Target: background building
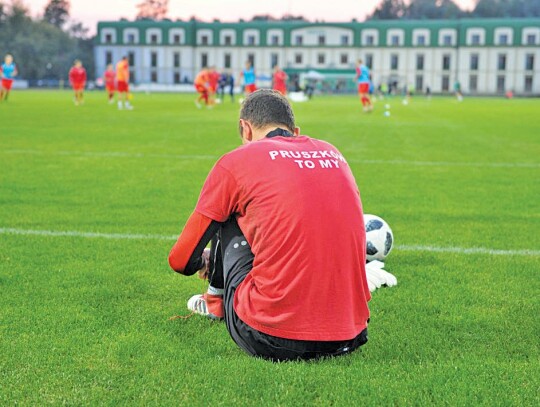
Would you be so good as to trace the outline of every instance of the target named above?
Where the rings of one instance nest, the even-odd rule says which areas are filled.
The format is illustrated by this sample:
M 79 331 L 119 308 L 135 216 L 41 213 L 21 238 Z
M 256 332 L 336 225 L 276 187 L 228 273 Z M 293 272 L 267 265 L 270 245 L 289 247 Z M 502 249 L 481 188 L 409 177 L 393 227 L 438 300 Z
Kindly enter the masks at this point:
M 511 90 L 518 94 L 540 95 L 540 19 L 523 19 L 402 20 L 337 23 L 315 23 L 296 21 L 263 21 L 230 23 L 187 21 L 124 21 L 98 23 L 95 52 L 96 74 L 101 75 L 108 63 L 115 63 L 124 55 L 128 55 L 134 82 L 172 85 L 191 82 L 200 67 L 214 65 L 220 70 L 228 70 L 237 76 L 248 58 L 253 62 L 259 77 L 263 80 L 271 75 L 272 67 L 277 63 L 291 75 L 312 70 L 325 74 L 328 88 L 354 89 L 354 67 L 357 59 L 361 58 L 372 68 L 375 87 L 384 82 L 400 87 L 411 85 L 418 90 L 424 90 L 429 86 L 432 92 L 451 92 L 455 81 L 459 81 L 464 92 L 474 94 L 496 94 Z

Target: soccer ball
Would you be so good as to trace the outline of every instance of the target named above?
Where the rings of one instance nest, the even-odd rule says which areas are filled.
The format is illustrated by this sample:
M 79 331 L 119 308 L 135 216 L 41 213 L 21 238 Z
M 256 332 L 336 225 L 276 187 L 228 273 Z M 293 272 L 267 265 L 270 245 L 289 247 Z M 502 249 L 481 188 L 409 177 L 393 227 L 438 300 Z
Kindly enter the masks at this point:
M 367 261 L 377 260 L 382 261 L 388 256 L 392 249 L 394 240 L 392 231 L 388 224 L 381 218 L 377 216 L 369 214 L 364 214 L 364 220 L 366 233 L 367 255 Z
M 390 111 L 385 111 L 384 114 L 385 117 L 389 117 L 391 115 Z

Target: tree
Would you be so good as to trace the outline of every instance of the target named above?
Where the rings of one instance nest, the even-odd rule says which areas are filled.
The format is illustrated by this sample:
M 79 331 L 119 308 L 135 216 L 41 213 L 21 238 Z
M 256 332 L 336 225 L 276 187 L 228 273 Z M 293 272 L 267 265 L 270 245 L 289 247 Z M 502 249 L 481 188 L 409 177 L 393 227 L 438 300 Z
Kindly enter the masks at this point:
M 460 17 L 464 12 L 451 0 L 412 0 L 407 8 L 406 7 L 405 17 L 411 19 L 454 19 Z
M 139 11 L 136 17 L 138 19 L 146 19 L 161 20 L 165 18 L 168 12 L 168 6 L 169 0 L 143 0 L 137 7 Z
M 511 17 L 517 18 L 522 17 L 540 17 L 540 1 L 522 0 L 478 0 L 476 6 L 472 12 L 472 16 L 477 17 L 491 18 L 496 17 L 500 18 Z
M 375 10 L 372 15 L 367 18 L 370 19 L 381 20 L 394 19 L 398 19 L 404 16 L 406 8 L 405 4 L 403 0 L 382 0 L 378 7 Z
M 64 24 L 65 24 L 69 17 L 69 13 L 70 5 L 69 1 L 65 0 L 50 0 L 50 1 L 45 8 L 44 13 L 43 20 L 59 28 L 62 28 Z

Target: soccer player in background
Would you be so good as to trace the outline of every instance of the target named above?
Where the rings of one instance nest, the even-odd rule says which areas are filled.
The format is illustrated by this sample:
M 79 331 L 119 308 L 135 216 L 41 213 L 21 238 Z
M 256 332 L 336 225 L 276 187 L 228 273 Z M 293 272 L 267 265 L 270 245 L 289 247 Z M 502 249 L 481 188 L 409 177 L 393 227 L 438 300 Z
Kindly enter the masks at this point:
M 289 103 L 284 96 L 273 90 L 261 89 L 247 96 L 240 112 L 239 127 L 242 145 L 219 159 L 205 181 L 197 204 L 169 256 L 169 264 L 175 271 L 189 276 L 199 271 L 208 274 L 209 286 L 206 294 L 193 296 L 188 302 L 188 309 L 212 319 L 224 319 L 229 333 L 237 345 L 249 354 L 276 361 L 315 358 L 348 354 L 367 342 L 368 304 L 370 297 L 366 275 L 366 240 L 360 195 L 353 175 L 345 159 L 335 147 L 327 142 L 300 135 Z M 211 239 L 211 250 L 203 251 Z
M 87 74 L 85 68 L 80 60 L 75 60 L 73 65 L 69 72 L 69 81 L 71 85 L 74 92 L 74 102 L 76 106 L 80 105 L 84 102 L 83 98 L 83 94 L 85 87 L 87 78 Z
M 104 74 L 103 80 L 104 80 L 106 91 L 107 91 L 109 104 L 115 103 L 114 102 L 116 73 L 112 64 L 109 64 Z
M 196 106 L 200 109 L 202 106 L 200 101 L 204 101 L 205 105 L 209 108 L 209 89 L 208 85 L 209 79 L 209 70 L 204 66 L 201 71 L 196 75 L 194 82 L 194 86 L 199 95 L 195 102 Z
M 124 108 L 127 110 L 132 110 L 133 108 L 129 100 L 129 80 L 130 76 L 129 67 L 128 57 L 124 56 L 116 65 L 116 75 L 118 98 L 118 109 L 121 110 Z
M 457 78 L 454 84 L 454 89 L 455 95 L 457 99 L 459 102 L 463 101 L 463 95 L 461 89 L 461 85 L 458 79 Z
M 252 65 L 251 61 L 247 60 L 245 64 L 245 68 L 241 72 L 241 77 L 243 80 L 244 92 L 246 96 L 253 92 L 257 90 L 256 83 L 256 77 L 254 69 Z
M 5 56 L 4 63 L 0 67 L 1 82 L 0 97 L 0 101 L 7 100 L 12 87 L 13 82 L 14 78 L 18 73 L 16 65 L 13 61 L 12 55 L 8 54 Z
M 216 97 L 219 81 L 220 75 L 215 66 L 213 66 L 209 69 L 208 74 L 208 84 L 209 102 L 209 106 L 213 106 L 216 102 Z
M 358 84 L 358 91 L 361 103 L 365 112 L 373 110 L 373 106 L 369 95 L 370 81 L 370 71 L 368 67 L 364 65 L 362 59 L 359 59 L 357 63 L 356 70 L 356 80 Z
M 274 68 L 273 77 L 273 89 L 279 92 L 283 95 L 286 95 L 287 89 L 287 87 L 286 82 L 288 78 L 287 74 L 276 65 Z

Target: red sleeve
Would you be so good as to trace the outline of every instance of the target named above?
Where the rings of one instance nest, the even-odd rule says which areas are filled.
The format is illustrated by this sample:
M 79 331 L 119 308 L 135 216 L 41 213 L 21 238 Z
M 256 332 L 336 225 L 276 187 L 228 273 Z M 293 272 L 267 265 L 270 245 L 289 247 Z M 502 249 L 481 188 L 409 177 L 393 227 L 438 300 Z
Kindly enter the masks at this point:
M 187 222 L 180 236 L 170 252 L 168 260 L 171 268 L 177 272 L 184 274 L 184 271 L 189 262 L 192 255 L 202 239 L 205 233 L 209 228 L 212 222 L 211 219 L 197 212 L 193 212 Z
M 82 81 L 85 82 L 87 81 L 87 73 L 85 69 L 83 69 L 82 74 Z
M 218 162 L 210 172 L 204 184 L 196 207 L 196 211 L 217 222 L 224 222 L 233 214 L 238 212 L 240 201 L 240 195 L 236 181 L 233 175 Z

